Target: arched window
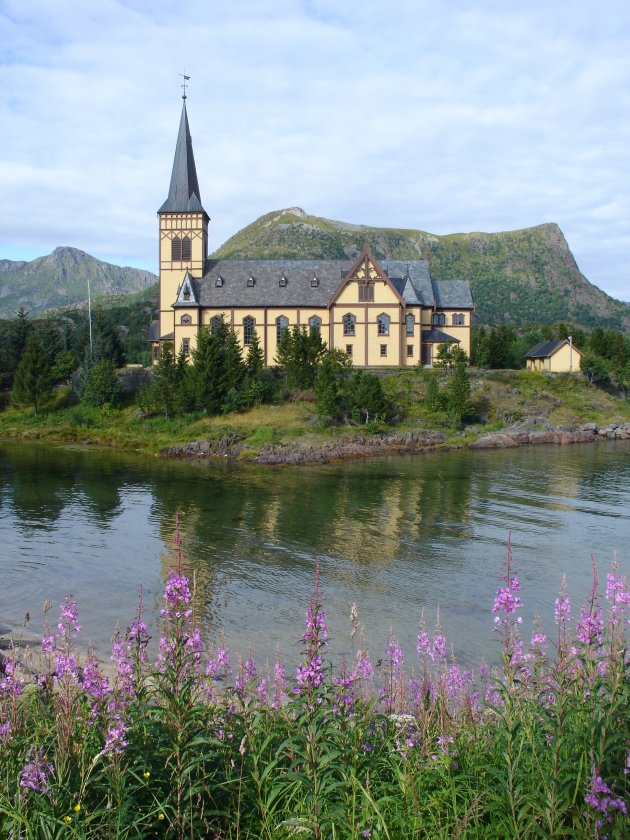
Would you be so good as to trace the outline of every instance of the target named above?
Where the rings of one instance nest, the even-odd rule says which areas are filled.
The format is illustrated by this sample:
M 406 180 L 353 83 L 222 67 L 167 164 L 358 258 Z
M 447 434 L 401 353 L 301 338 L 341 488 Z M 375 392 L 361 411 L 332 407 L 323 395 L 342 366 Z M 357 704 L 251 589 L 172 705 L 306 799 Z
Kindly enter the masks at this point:
M 355 334 L 356 317 L 352 313 L 348 313 L 343 316 L 343 332 L 344 336 L 354 336 Z
M 377 316 L 378 334 L 380 336 L 388 336 L 390 331 L 390 317 L 384 313 Z
M 321 332 L 321 319 L 317 316 L 310 317 L 308 322 L 309 326 L 309 332 Z
M 452 314 L 452 325 L 457 326 L 461 326 L 465 325 L 465 317 L 463 313 Z
M 221 328 L 223 324 L 223 318 L 218 315 L 211 318 L 210 323 L 210 330 L 212 334 L 217 333 Z
M 189 236 L 174 236 L 171 242 L 171 261 L 191 261 L 191 240 Z
M 405 322 L 406 326 L 406 334 L 409 336 L 414 334 L 415 320 L 414 315 L 409 313 L 406 316 Z
M 445 313 L 434 313 L 432 321 L 434 326 L 445 326 Z
M 185 314 L 181 316 L 180 323 L 183 325 L 187 325 L 191 324 L 192 320 L 191 316 L 189 314 Z
M 252 345 L 255 328 L 255 319 L 250 316 L 246 316 L 243 320 L 243 342 L 246 347 Z
M 276 337 L 277 343 L 280 343 L 283 334 L 288 328 L 289 322 L 287 317 L 280 315 L 276 320 Z

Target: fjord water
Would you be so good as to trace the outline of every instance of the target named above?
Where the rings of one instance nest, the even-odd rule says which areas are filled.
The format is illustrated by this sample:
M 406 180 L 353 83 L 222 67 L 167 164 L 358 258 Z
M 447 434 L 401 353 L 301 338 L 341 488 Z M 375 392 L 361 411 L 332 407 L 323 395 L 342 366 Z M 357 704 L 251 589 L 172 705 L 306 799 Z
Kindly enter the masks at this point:
M 68 592 L 78 599 L 83 641 L 90 639 L 105 657 L 115 624 L 124 628 L 137 610 L 139 588 L 154 634 L 165 570 L 172 565 L 176 514 L 180 515 L 184 563 L 194 576 L 204 636 L 210 644 L 224 636 L 233 652 L 273 658 L 277 645 L 290 663 L 297 659 L 304 616 L 318 558 L 334 652 L 351 655 L 349 608 L 356 601 L 370 654 L 381 656 L 391 630 L 412 658 L 421 610 L 431 631 L 437 614 L 459 661 L 474 664 L 494 657 L 498 648 L 490 612 L 510 532 L 515 566 L 521 582 L 525 639 L 537 612 L 548 630 L 553 628 L 553 604 L 565 572 L 577 613 L 577 600 L 587 595 L 592 581 L 591 554 L 599 564 L 601 581 L 614 558 L 627 575 L 630 563 L 630 443 L 612 442 L 567 447 L 537 447 L 491 452 L 454 452 L 300 468 L 263 468 L 169 462 L 98 450 L 0 444 L 0 622 L 19 625 L 28 610 L 32 633 L 42 630 L 41 604 L 48 599 L 54 606 L 47 618 L 55 623 L 59 603 Z

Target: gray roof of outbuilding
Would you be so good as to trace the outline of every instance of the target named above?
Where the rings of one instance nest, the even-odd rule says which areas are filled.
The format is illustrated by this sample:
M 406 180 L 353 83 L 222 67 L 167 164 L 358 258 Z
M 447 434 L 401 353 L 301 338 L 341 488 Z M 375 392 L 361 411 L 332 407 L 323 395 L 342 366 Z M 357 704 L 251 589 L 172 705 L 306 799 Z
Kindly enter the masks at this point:
M 206 263 L 206 272 L 203 278 L 195 283 L 197 300 L 201 306 L 218 308 L 279 306 L 325 307 L 352 267 L 353 262 L 342 260 L 211 260 Z M 379 264 L 386 272 L 391 283 L 408 305 L 434 306 L 436 302 L 434 291 L 436 282 L 442 299 L 446 299 L 450 302 L 442 305 L 451 308 L 472 308 L 472 299 L 468 284 L 463 281 L 431 281 L 428 263 L 423 261 L 380 260 Z M 317 287 L 310 285 L 314 276 L 320 282 Z M 286 278 L 286 287 L 279 286 L 282 277 Z M 250 277 L 254 278 L 254 286 L 246 285 Z M 219 277 L 224 281 L 222 286 L 215 285 Z M 443 288 L 452 282 L 454 286 L 453 290 Z
M 541 358 L 550 356 L 554 352 L 561 346 L 567 342 L 564 338 L 560 340 L 549 340 L 541 342 L 529 351 L 525 356 L 527 358 Z
M 155 341 L 160 339 L 160 325 L 159 321 L 152 321 L 149 326 L 147 336 L 147 341 Z
M 168 197 L 157 213 L 176 212 L 205 212 L 201 202 L 191 137 L 187 118 L 186 105 L 184 100 L 181 116 Z

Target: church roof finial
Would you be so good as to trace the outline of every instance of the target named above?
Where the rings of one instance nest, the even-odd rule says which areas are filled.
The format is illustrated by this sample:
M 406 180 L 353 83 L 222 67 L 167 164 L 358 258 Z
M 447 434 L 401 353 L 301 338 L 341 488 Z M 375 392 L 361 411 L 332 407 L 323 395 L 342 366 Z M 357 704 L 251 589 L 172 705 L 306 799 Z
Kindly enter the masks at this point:
M 184 101 L 187 99 L 186 92 L 186 86 L 187 88 L 186 82 L 190 80 L 191 77 L 185 74 L 185 69 L 183 74 L 179 74 L 183 79 L 184 80 L 182 85 L 181 86 L 183 89 L 183 93 L 182 98 Z

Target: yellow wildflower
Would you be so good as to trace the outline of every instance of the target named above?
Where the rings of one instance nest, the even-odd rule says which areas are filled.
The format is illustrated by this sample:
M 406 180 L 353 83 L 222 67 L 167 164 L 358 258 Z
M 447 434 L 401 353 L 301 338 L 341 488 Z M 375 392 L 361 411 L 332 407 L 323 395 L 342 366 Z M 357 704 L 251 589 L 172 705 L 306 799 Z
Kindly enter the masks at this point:
M 158 815 L 158 821 L 159 819 L 161 821 L 165 819 L 165 816 L 161 811 Z
M 78 802 L 74 807 L 73 809 L 76 813 L 80 812 L 81 808 L 81 806 Z
M 149 771 L 145 771 L 143 774 L 143 778 L 145 779 L 149 779 L 151 774 L 150 773 Z
M 67 824 L 71 822 L 72 821 L 72 817 L 68 815 L 66 815 L 63 817 L 63 821 Z

